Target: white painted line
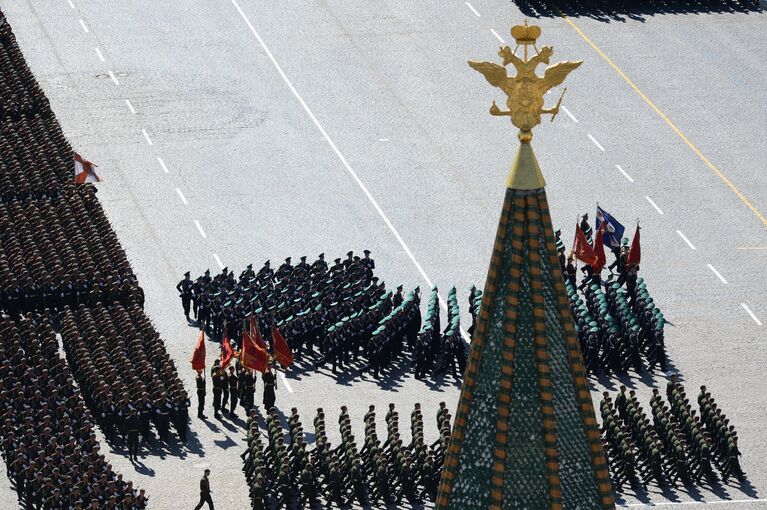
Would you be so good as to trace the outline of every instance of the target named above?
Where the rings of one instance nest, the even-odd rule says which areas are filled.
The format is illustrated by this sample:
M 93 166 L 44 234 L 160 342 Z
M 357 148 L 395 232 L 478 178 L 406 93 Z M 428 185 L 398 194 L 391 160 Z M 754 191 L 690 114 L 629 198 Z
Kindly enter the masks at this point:
M 96 53 L 101 62 L 105 62 L 105 59 L 101 51 L 97 46 L 95 49 L 95 51 Z
M 79 21 L 85 33 L 88 33 L 89 31 L 89 30 L 85 23 L 81 18 Z
M 658 213 L 662 215 L 664 214 L 663 212 L 653 200 L 648 196 L 646 196 L 646 200 L 655 208 Z
M 287 76 L 278 62 L 236 0 L 230 0 L 264 52 L 270 60 L 278 73 L 326 141 L 348 173 L 353 179 L 382 219 L 410 259 L 423 279 L 430 288 L 434 286 L 432 281 L 426 273 L 396 229 L 375 199 L 341 152 Z M 442 308 L 447 310 L 447 304 L 440 294 L 439 298 Z M 461 328 L 463 338 L 469 343 L 470 339 L 467 333 Z
M 149 136 L 145 129 L 142 129 L 141 131 L 147 142 L 149 146 L 153 145 L 152 141 Z
M 505 40 L 493 29 L 491 28 L 490 30 L 493 34 L 500 42 L 505 44 Z
M 755 315 L 745 303 L 741 303 L 741 305 L 744 309 L 749 315 L 756 323 L 759 327 L 763 325 L 762 323 Z
M 292 388 L 288 382 L 283 372 L 280 372 L 280 376 L 282 381 L 286 388 L 290 393 L 293 393 L 294 392 Z
M 119 85 L 119 83 L 116 77 L 112 71 L 110 70 L 109 69 L 108 73 L 110 77 L 115 84 L 115 85 Z
M 480 15 L 477 11 L 469 2 L 465 2 L 466 6 L 478 17 L 480 17 Z
M 579 122 L 569 110 L 565 106 L 561 106 L 561 107 L 565 112 L 575 123 L 579 123 Z
M 195 219 L 194 222 L 200 234 L 203 238 L 206 238 L 207 237 L 204 231 L 201 226 L 201 225 L 197 219 Z
M 621 166 L 616 164 L 616 168 L 623 174 L 626 179 L 633 183 L 634 181 L 632 177 L 626 172 L 625 171 Z
M 726 279 L 715 269 L 713 265 L 709 264 L 707 264 L 708 268 L 717 276 L 722 283 L 726 284 L 728 283 Z
M 188 205 L 188 201 L 187 200 L 180 189 L 176 187 L 176 191 L 180 198 L 183 204 Z
M 75 9 L 75 6 L 72 0 L 68 0 L 68 2 L 71 8 L 74 9 Z
M 160 165 L 165 173 L 168 174 L 169 172 L 169 171 L 164 161 L 159 157 L 157 157 L 157 160 Z
M 379 138 L 379 142 L 389 142 L 389 139 L 387 138 Z
M 587 135 L 591 140 L 600 150 L 604 152 L 605 150 L 603 146 L 590 134 L 587 134 Z
M 221 260 L 218 255 L 214 253 L 213 256 L 220 269 L 223 269 L 224 267 L 224 266 Z
M 690 248 L 690 249 L 695 250 L 696 248 L 686 236 L 679 230 L 676 230 L 677 234 L 681 237 Z
M 133 106 L 129 100 L 127 99 L 125 99 L 126 104 L 129 110 L 132 114 L 136 114 L 136 112 Z
M 663 502 L 641 503 L 633 503 L 625 505 L 616 505 L 620 507 L 638 508 L 647 507 L 647 508 L 686 505 L 686 506 L 693 505 L 698 505 L 702 506 L 709 505 L 723 505 L 728 504 L 751 503 L 767 502 L 767 499 L 759 499 L 756 498 L 752 499 L 726 500 L 691 501 Z

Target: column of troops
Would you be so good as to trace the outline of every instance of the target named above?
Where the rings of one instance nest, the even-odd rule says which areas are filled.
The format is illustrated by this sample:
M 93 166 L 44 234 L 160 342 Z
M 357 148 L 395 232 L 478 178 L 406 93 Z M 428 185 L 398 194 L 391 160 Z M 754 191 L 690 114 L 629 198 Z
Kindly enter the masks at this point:
M 275 272 L 268 261 L 256 273 L 250 264 L 237 279 L 227 267 L 215 277 L 207 271 L 193 281 L 188 272 L 177 286 L 185 314 L 190 322 L 207 331 L 213 339 L 221 339 L 225 333 L 231 341 L 237 344 L 241 342 L 241 325 L 248 317 L 255 316 L 262 331 L 269 332 L 272 322 L 284 333 L 297 362 L 308 356 L 315 368 L 328 367 L 335 373 L 353 368 L 368 372 L 377 379 L 399 363 L 408 362 L 421 378 L 428 372 L 436 375 L 452 367 L 453 375 L 464 370 L 467 346 L 461 337 L 459 312 L 455 288 L 448 295 L 448 324 L 444 331 L 440 331 L 437 289 L 433 289 L 430 297 L 427 330 L 422 328 L 419 287 L 406 294 L 401 286 L 391 293 L 374 273 L 375 264 L 367 249 L 362 258 L 349 251 L 345 260 L 339 258 L 329 267 L 322 254 L 310 265 L 303 256 L 295 267 L 289 257 Z
M 44 315 L 32 314 L 28 317 L 12 318 L 4 314 L 0 318 L 0 433 L 2 439 L 2 455 L 6 465 L 7 475 L 18 494 L 20 504 L 29 509 L 146 509 L 147 498 L 142 490 L 138 490 L 114 471 L 104 457 L 95 433 L 96 420 L 85 405 L 65 360 L 59 356 L 57 340 L 50 321 Z
M 443 402 L 437 414 L 438 438 L 433 444 L 426 444 L 424 436 L 424 420 L 418 403 L 410 415 L 410 442 L 405 442 L 401 436 L 399 416 L 394 404 L 390 404 L 385 419 L 387 432 L 383 440 L 378 438 L 375 407 L 370 406 L 364 417 L 364 438 L 360 444 L 351 431 L 351 420 L 346 407 L 342 406 L 337 422 L 341 439 L 336 447 L 329 442 L 324 411 L 320 407 L 314 420 L 315 443 L 312 448 L 305 442 L 303 426 L 295 408 L 291 410 L 286 434 L 281 425 L 279 413 L 273 408 L 266 416 L 266 431 L 259 430 L 257 411 L 252 411 L 248 423 L 248 449 L 242 454 L 245 475 L 249 484 L 252 509 L 311 508 L 320 503 L 328 508 L 354 505 L 379 507 L 407 502 L 411 504 L 435 500 L 439 481 L 451 432 L 450 415 Z
M 742 480 L 743 474 L 739 460 L 738 437 L 734 427 L 718 407 L 705 386 L 701 386 L 698 402 L 699 415 L 690 403 L 683 387 L 673 376 L 667 385 L 665 402 L 658 389 L 654 389 L 650 402 L 652 421 L 642 407 L 633 390 L 627 391 L 623 385 L 614 400 L 605 392 L 600 408 L 603 424 L 602 428 L 605 450 L 607 454 L 615 488 L 621 491 L 626 484 L 632 487 L 653 482 L 661 486 L 698 483 L 704 480 L 710 483 L 718 478 L 717 471 L 725 482 L 732 476 Z

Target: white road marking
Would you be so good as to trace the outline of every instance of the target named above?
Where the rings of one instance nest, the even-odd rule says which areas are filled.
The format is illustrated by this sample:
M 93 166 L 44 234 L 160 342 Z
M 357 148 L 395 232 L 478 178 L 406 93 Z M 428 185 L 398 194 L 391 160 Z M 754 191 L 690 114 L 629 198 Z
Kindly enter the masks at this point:
M 187 200 L 180 189 L 176 187 L 176 191 L 180 198 L 183 204 L 188 205 L 188 201 Z
M 569 110 L 565 106 L 561 106 L 562 110 L 576 123 L 580 123 L 579 122 Z
M 194 221 L 194 222 L 200 234 L 203 238 L 207 238 L 207 237 L 200 223 L 196 218 Z
M 591 140 L 600 150 L 604 152 L 605 150 L 603 146 L 590 134 L 587 134 L 587 135 Z
M 127 99 L 125 99 L 126 104 L 129 110 L 132 114 L 136 114 L 136 112 L 133 106 L 129 100 Z
M 224 266 L 221 260 L 218 255 L 214 253 L 213 256 L 220 269 L 223 269 L 224 267 Z
M 664 214 L 663 212 L 653 200 L 648 196 L 646 196 L 646 200 L 655 208 L 658 213 L 662 215 Z
M 389 139 L 387 138 L 379 138 L 379 142 L 389 142 Z
M 109 69 L 108 73 L 110 77 L 115 84 L 115 85 L 119 85 L 119 83 L 116 77 L 112 71 L 110 70 Z
M 632 177 L 626 172 L 625 171 L 621 166 L 616 164 L 616 168 L 631 182 L 633 183 L 634 181 Z
M 280 377 L 287 390 L 291 393 L 293 393 L 294 392 L 283 372 L 278 372 L 280 373 Z
M 75 9 L 75 6 L 72 0 L 68 0 L 68 2 L 71 8 L 74 9 Z
M 491 28 L 490 30 L 493 34 L 500 42 L 505 44 L 505 40 L 493 29 Z
M 98 47 L 95 47 L 95 51 L 97 55 L 101 62 L 105 62 L 105 59 L 101 51 Z
M 85 23 L 81 18 L 79 21 L 85 33 L 88 33 L 89 31 L 89 30 Z
M 169 172 L 169 171 L 164 161 L 159 157 L 157 157 L 157 160 L 160 165 L 165 173 L 168 174 Z
M 465 2 L 466 6 L 478 17 L 480 17 L 480 15 L 477 11 L 469 2 Z
M 708 268 L 719 278 L 722 283 L 726 284 L 728 283 L 726 279 L 715 269 L 713 265 L 709 264 L 707 264 Z
M 696 248 L 691 242 L 680 230 L 676 230 L 677 234 L 681 237 L 690 248 L 690 249 L 695 250 Z
M 145 129 L 142 129 L 141 131 L 147 142 L 149 146 L 153 145 L 153 143 Z
M 640 507 L 659 507 L 683 505 L 702 505 L 700 506 L 711 504 L 722 505 L 727 504 L 750 503 L 767 502 L 767 499 L 759 499 L 756 498 L 752 499 L 728 500 L 691 501 L 668 502 L 646 503 L 633 503 L 625 505 L 617 505 L 623 507 L 637 508 Z
M 741 305 L 744 309 L 755 322 L 758 326 L 762 326 L 763 324 L 762 323 L 755 315 L 745 303 L 741 303 Z
M 738 247 L 735 249 L 740 250 L 767 250 L 767 246 L 758 246 L 754 247 Z

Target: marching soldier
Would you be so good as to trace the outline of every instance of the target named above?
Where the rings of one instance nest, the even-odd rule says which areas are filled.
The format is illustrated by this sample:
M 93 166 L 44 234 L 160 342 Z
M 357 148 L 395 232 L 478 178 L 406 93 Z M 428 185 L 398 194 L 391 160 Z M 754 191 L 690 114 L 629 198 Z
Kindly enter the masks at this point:
M 190 321 L 190 313 L 191 303 L 193 296 L 193 283 L 190 278 L 190 273 L 188 270 L 184 275 L 184 279 L 179 282 L 176 287 L 177 291 L 178 291 L 182 301 L 182 305 L 186 319 Z
M 198 403 L 198 418 L 203 420 L 207 418 L 204 414 L 204 410 L 206 391 L 206 382 L 203 370 L 198 370 L 196 378 L 196 383 Z

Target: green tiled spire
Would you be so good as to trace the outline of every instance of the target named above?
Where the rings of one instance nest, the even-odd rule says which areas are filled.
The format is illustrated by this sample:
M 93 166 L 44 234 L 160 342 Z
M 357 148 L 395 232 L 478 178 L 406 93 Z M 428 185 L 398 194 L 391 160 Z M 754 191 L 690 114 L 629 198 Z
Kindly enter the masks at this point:
M 483 296 L 478 325 L 475 332 L 436 506 L 440 510 L 531 509 L 536 510 L 553 509 L 605 510 L 614 508 L 613 494 L 584 368 L 558 260 L 545 189 L 516 189 L 508 187 L 506 194 Z M 532 148 L 523 140 L 526 150 L 532 154 Z

